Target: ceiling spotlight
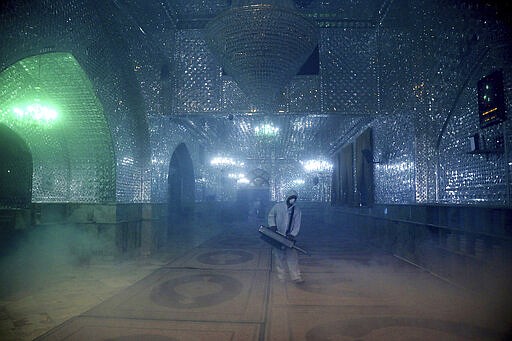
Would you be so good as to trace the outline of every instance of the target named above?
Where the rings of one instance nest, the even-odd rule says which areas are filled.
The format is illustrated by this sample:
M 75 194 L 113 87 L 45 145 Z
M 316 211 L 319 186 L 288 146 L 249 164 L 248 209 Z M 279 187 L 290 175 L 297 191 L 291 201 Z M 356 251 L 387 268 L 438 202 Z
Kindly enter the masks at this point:
M 254 132 L 255 130 L 255 135 L 261 137 L 274 137 L 278 135 L 280 129 L 278 127 L 272 126 L 274 125 L 270 123 L 266 123 L 259 126 L 255 127 Z
M 303 185 L 305 184 L 305 180 L 301 179 L 296 179 L 292 181 L 294 185 Z
M 333 167 L 332 163 L 322 160 L 310 160 L 306 161 L 300 161 L 304 168 L 306 172 L 321 172 L 330 171 L 334 168 Z
M 211 159 L 210 164 L 213 166 L 234 166 L 243 167 L 245 163 L 237 161 L 235 159 L 228 157 L 215 157 Z

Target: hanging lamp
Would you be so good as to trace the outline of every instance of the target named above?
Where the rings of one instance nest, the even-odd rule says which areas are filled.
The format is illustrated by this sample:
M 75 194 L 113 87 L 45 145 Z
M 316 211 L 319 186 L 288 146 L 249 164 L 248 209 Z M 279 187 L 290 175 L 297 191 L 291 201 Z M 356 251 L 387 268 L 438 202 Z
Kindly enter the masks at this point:
M 292 0 L 243 0 L 233 2 L 231 8 L 211 20 L 206 26 L 205 31 L 207 44 L 222 65 L 226 74 L 231 76 L 253 105 L 259 109 L 275 108 L 276 96 L 292 79 L 317 45 L 319 32 L 316 24 L 303 16 L 297 11 Z

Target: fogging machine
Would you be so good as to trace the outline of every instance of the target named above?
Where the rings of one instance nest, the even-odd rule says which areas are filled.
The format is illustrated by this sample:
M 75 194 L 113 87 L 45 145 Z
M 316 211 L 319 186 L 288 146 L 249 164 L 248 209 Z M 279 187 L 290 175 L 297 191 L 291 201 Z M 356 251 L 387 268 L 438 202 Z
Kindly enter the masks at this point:
M 307 251 L 295 245 L 296 241 L 289 239 L 284 235 L 278 232 L 274 231 L 268 227 L 261 225 L 258 230 L 265 238 L 262 238 L 273 245 L 277 244 L 286 247 L 295 249 L 300 252 L 304 254 L 308 254 Z

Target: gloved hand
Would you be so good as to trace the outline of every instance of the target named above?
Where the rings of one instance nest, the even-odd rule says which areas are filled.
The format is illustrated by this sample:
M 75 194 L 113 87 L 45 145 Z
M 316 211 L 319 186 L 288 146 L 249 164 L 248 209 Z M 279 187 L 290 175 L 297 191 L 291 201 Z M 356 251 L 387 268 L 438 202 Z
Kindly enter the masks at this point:
M 272 231 L 276 232 L 277 230 L 277 226 L 271 226 L 269 227 Z
M 287 237 L 286 238 L 292 241 L 295 241 L 295 237 L 290 234 L 289 234 L 285 236 Z

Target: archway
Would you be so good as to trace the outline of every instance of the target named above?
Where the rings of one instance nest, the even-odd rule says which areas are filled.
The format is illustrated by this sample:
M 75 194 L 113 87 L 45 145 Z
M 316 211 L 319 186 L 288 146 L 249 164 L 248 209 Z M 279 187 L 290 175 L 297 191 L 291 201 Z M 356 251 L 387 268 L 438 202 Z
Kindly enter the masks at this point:
M 249 185 L 238 188 L 236 202 L 236 210 L 239 214 L 238 218 L 244 220 L 248 218 L 248 215 L 253 218 L 264 219 L 270 204 L 270 176 L 269 172 L 260 168 L 256 168 L 249 172 L 248 178 L 249 180 Z
M 182 223 L 192 216 L 194 208 L 195 198 L 195 181 L 193 165 L 189 152 L 185 144 L 181 143 L 175 150 L 173 154 L 169 165 L 168 182 L 168 206 L 170 223 Z
M 15 208 L 24 208 L 30 206 L 32 195 L 32 175 L 33 169 L 31 152 L 23 139 L 17 134 L 6 126 L 0 123 L 0 160 L 3 160 L 0 164 L 0 207 Z
M 25 142 L 31 152 L 33 165 L 32 186 L 32 202 L 38 203 L 57 202 L 79 202 L 102 203 L 115 201 L 116 183 L 115 174 L 116 168 L 114 151 L 110 132 L 102 105 L 97 97 L 93 86 L 78 61 L 70 53 L 57 52 L 37 55 L 25 58 L 8 67 L 0 73 L 0 122 L 17 134 Z

